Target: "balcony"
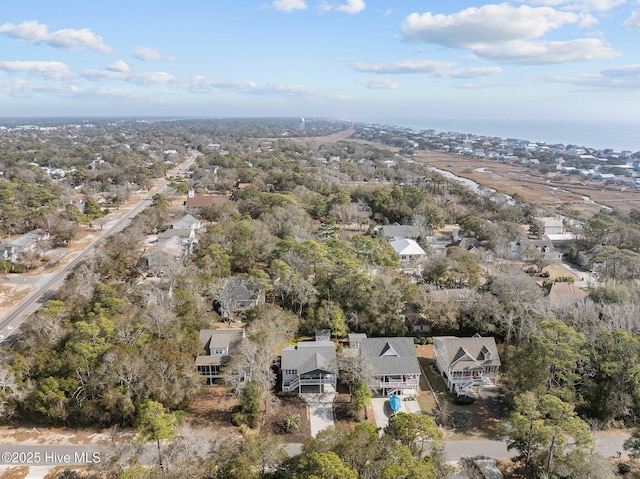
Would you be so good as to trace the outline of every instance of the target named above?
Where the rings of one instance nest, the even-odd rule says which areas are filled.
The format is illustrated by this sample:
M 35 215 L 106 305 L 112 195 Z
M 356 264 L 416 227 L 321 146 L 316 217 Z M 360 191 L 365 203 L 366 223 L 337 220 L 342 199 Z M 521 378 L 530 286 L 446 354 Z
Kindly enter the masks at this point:
M 418 378 L 407 378 L 403 380 L 381 381 L 379 383 L 379 388 L 387 389 L 392 388 L 399 388 L 416 387 L 419 383 Z
M 328 375 L 320 377 L 315 377 L 297 378 L 288 380 L 284 380 L 282 387 L 283 391 L 291 391 L 296 390 L 300 387 L 307 386 L 316 386 L 329 385 L 336 386 L 336 375 Z

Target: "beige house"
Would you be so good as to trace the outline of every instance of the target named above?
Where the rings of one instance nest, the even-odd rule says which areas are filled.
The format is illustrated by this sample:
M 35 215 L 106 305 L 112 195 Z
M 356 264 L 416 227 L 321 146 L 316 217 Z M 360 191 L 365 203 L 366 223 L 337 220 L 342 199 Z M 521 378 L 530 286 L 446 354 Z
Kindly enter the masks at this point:
M 462 338 L 450 336 L 433 338 L 433 356 L 438 370 L 445 381 L 449 390 L 459 396 L 478 397 L 479 392 L 487 388 L 491 389 L 497 387 L 499 368 L 501 364 L 494 337 L 482 337 L 478 334 L 471 337 Z

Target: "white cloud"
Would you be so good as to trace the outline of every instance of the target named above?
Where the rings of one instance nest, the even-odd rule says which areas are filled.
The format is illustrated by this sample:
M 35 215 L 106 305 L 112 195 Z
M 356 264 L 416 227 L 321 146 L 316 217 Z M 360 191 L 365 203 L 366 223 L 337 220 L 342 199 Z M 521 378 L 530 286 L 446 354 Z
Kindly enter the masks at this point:
M 0 81 L 0 93 L 4 93 L 10 96 L 17 97 L 33 97 L 43 94 L 68 97 L 78 93 L 78 88 L 74 85 L 67 83 L 39 83 L 22 80 L 11 80 L 9 81 Z
M 577 23 L 583 20 L 582 16 L 569 12 L 563 12 L 547 7 L 534 8 L 526 6 L 514 7 L 509 4 L 487 4 L 479 8 L 472 7 L 450 15 L 426 13 L 421 14 L 413 13 L 406 18 L 402 25 L 402 32 L 409 40 L 433 43 L 456 48 L 471 48 L 475 45 L 490 44 L 516 40 L 537 38 L 552 30 L 567 24 Z
M 267 84 L 263 86 L 260 86 L 255 89 L 255 93 L 264 94 L 270 94 L 274 93 L 291 97 L 308 97 L 320 95 L 324 95 L 326 92 L 314 88 L 301 85 L 293 84 L 278 83 L 276 84 Z
M 181 78 L 165 72 L 132 72 L 109 69 L 107 70 L 88 70 L 81 73 L 83 77 L 93 81 L 108 80 L 116 80 L 125 81 L 131 83 L 142 84 L 146 85 L 153 84 L 162 84 L 177 83 L 181 81 Z
M 362 63 L 355 63 L 350 66 L 361 72 L 368 72 L 382 74 L 424 73 L 433 73 L 456 66 L 456 63 L 451 62 L 424 60 L 415 60 L 411 59 L 397 62 L 387 63 L 368 64 Z
M 234 81 L 217 79 L 200 75 L 194 75 L 185 79 L 186 87 L 190 92 L 200 94 L 217 93 L 223 90 L 232 90 L 242 92 L 253 92 L 258 88 L 258 84 L 252 81 Z
M 622 25 L 626 28 L 640 28 L 640 10 L 635 10 L 631 15 Z
M 134 92 L 128 90 L 113 88 L 102 88 L 93 88 L 83 92 L 83 96 L 94 98 L 97 96 L 113 101 L 134 100 L 151 100 L 156 97 L 149 97 L 140 95 Z
M 107 70 L 114 72 L 118 72 L 123 73 L 129 72 L 130 70 L 129 66 L 123 61 L 116 61 L 116 62 L 112 64 L 107 66 Z
M 563 7 L 568 10 L 583 11 L 608 11 L 619 5 L 626 3 L 626 0 L 519 0 L 523 3 L 527 3 L 535 5 L 539 5 L 559 7 Z
M 520 64 L 551 64 L 580 61 L 587 61 L 613 58 L 620 55 L 617 51 L 605 45 L 601 39 L 580 39 L 568 41 L 536 42 L 520 41 L 514 41 L 496 45 L 476 45 L 473 50 L 476 55 L 503 63 Z
M 523 64 L 550 64 L 579 61 L 585 61 L 615 57 L 620 54 L 604 44 L 601 39 L 589 38 L 565 41 L 534 41 L 548 32 L 569 24 L 575 24 L 581 27 L 593 25 L 597 20 L 590 14 L 561 11 L 548 7 L 513 6 L 509 4 L 490 4 L 477 8 L 470 8 L 448 15 L 426 13 L 422 14 L 414 13 L 407 17 L 401 27 L 406 39 L 437 44 L 453 48 L 468 49 L 477 56 L 504 63 Z M 567 3 L 553 0 L 543 0 L 545 4 Z
M 48 26 L 37 21 L 27 21 L 20 24 L 7 23 L 0 25 L 0 33 L 4 33 L 12 37 L 34 43 L 45 43 L 51 46 L 73 50 L 88 49 L 105 54 L 109 54 L 113 52 L 112 48 L 105 44 L 102 38 L 91 32 L 88 28 L 80 29 L 65 29 L 49 32 Z
M 603 71 L 602 72 L 603 75 L 609 77 L 635 77 L 640 82 L 640 64 L 633 64 L 631 65 L 611 68 Z
M 346 4 L 335 7 L 336 10 L 350 14 L 356 14 L 362 11 L 366 8 L 365 2 L 362 0 L 347 0 Z
M 397 89 L 399 86 L 388 78 L 384 77 L 379 79 L 359 80 L 358 84 L 362 85 L 370 89 Z
M 350 14 L 355 14 L 359 13 L 365 9 L 366 7 L 364 0 L 349 0 L 344 4 L 340 5 L 336 5 L 329 3 L 325 0 L 320 5 L 320 11 L 329 11 L 333 10 L 343 12 Z
M 138 47 L 133 51 L 133 56 L 141 60 L 146 61 L 151 61 L 168 60 L 172 61 L 176 58 L 170 56 L 166 56 L 157 50 L 145 47 Z
M 303 10 L 307 8 L 307 3 L 303 0 L 276 0 L 271 3 L 274 9 L 282 11 L 289 12 L 296 10 Z
M 437 78 L 476 78 L 494 75 L 502 72 L 502 68 L 498 67 L 488 67 L 458 68 L 456 62 L 451 62 L 424 60 L 413 60 L 408 60 L 390 63 L 374 64 L 355 63 L 351 65 L 354 69 L 363 72 L 385 74 L 401 74 L 420 73 L 431 74 Z
M 159 84 L 176 83 L 180 78 L 173 75 L 165 72 L 141 72 L 139 73 L 133 73 L 128 75 L 127 80 L 133 83 L 146 84 Z
M 640 91 L 640 65 L 631 65 L 627 67 L 620 67 L 615 69 L 605 70 L 599 73 L 591 74 L 585 74 L 572 76 L 568 75 L 552 75 L 544 77 L 539 81 L 570 84 L 576 87 L 587 90 L 596 90 L 623 91 L 636 90 Z
M 474 67 L 472 68 L 463 69 L 463 68 L 447 70 L 441 72 L 437 72 L 436 76 L 440 78 L 477 78 L 490 76 L 501 73 L 503 70 L 499 67 Z
M 24 73 L 40 75 L 53 80 L 66 80 L 73 77 L 67 65 L 61 62 L 53 61 L 4 61 L 0 63 L 0 70 L 16 73 Z

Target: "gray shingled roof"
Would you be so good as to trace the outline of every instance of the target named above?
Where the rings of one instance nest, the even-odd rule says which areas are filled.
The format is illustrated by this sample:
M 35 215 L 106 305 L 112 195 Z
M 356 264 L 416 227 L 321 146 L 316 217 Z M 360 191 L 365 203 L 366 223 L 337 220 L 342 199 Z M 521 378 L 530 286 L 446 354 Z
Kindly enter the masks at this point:
M 387 338 L 368 338 L 360 340 L 360 349 L 363 356 L 370 365 L 373 376 L 392 375 L 420 375 L 420 367 L 417 358 L 413 338 L 407 337 L 389 337 Z
M 415 239 L 421 235 L 422 231 L 420 227 L 413 225 L 401 225 L 396 224 L 392 225 L 384 225 L 382 228 L 383 235 L 388 238 L 389 237 L 402 237 L 406 238 Z
M 186 214 L 180 218 L 176 218 L 169 222 L 169 226 L 174 229 L 188 229 L 192 228 L 194 224 L 196 224 L 200 221 L 190 214 Z
M 440 355 L 444 355 L 443 362 L 448 366 L 451 371 L 461 371 L 488 366 L 500 366 L 501 364 L 494 337 L 480 337 L 478 336 L 462 338 L 450 336 L 448 337 L 434 337 L 432 342 Z M 484 360 L 484 351 L 490 351 L 490 359 Z
M 303 341 L 294 346 L 285 347 L 282 352 L 281 367 L 283 369 L 297 370 L 297 374 L 300 375 L 318 370 L 324 371 L 328 373 L 337 374 L 338 370 L 337 366 L 335 346 L 331 341 Z
M 200 331 L 199 339 L 203 349 L 208 354 L 210 348 L 228 348 L 229 352 L 240 343 L 244 335 L 244 330 L 240 328 L 220 328 L 218 329 L 206 329 Z

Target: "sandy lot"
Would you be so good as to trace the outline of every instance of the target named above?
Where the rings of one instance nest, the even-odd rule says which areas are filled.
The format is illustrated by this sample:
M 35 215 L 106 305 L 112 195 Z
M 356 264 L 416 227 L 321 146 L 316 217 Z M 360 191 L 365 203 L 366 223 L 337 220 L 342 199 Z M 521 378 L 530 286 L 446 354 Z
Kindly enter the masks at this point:
M 13 284 L 2 282 L 0 285 L 0 317 L 4 317 L 11 309 L 11 307 L 23 300 L 30 292 L 34 290 L 35 286 L 30 284 Z

